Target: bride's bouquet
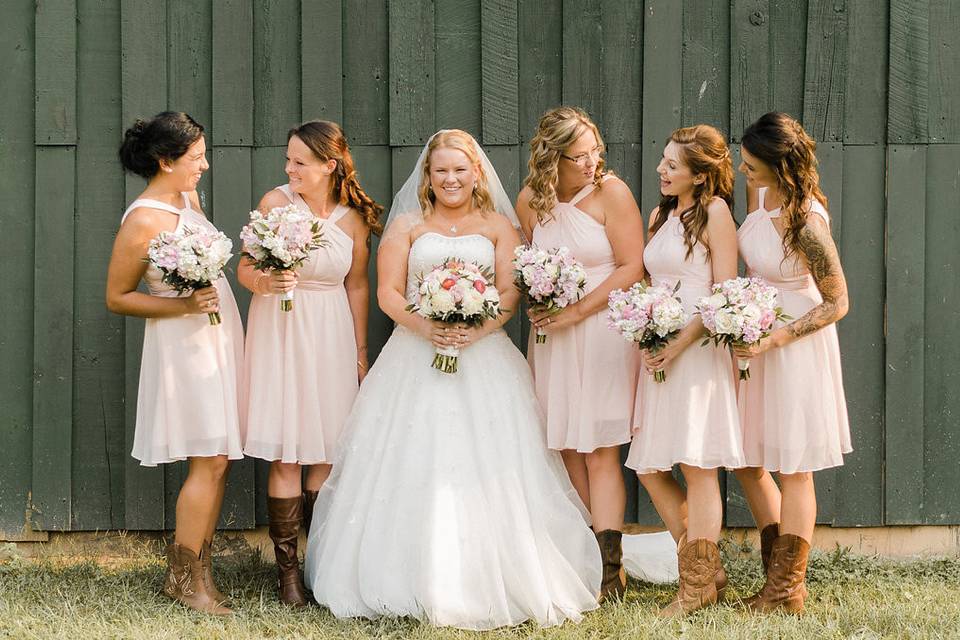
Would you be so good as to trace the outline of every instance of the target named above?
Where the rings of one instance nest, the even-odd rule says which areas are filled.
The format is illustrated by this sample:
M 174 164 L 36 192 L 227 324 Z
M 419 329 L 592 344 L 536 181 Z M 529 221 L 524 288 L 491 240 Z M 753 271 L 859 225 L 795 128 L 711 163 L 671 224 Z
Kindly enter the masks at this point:
M 257 210 L 250 211 L 250 222 L 242 228 L 240 236 L 243 243 L 242 255 L 250 260 L 257 270 L 287 270 L 299 268 L 308 258 L 310 251 L 326 246 L 321 223 L 316 217 L 294 205 L 290 205 L 274 208 L 265 214 Z M 294 291 L 281 293 L 281 311 L 291 311 L 293 307 Z
M 493 275 L 489 270 L 482 269 L 475 264 L 455 258 L 447 258 L 444 262 L 425 275 L 421 274 L 418 281 L 417 301 L 407 306 L 405 310 L 417 313 L 425 318 L 451 324 L 460 323 L 477 326 L 488 318 L 497 318 L 500 314 L 500 299 L 498 291 L 492 283 Z M 456 373 L 459 349 L 452 347 L 438 347 L 433 362 L 433 367 L 446 373 Z
M 746 346 L 757 342 L 769 334 L 777 320 L 790 319 L 778 305 L 778 290 L 757 277 L 747 278 L 737 277 L 712 285 L 712 295 L 701 298 L 695 306 L 709 335 L 701 345 L 705 345 L 712 341 L 715 345 Z M 749 379 L 749 360 L 738 360 L 739 376 L 740 380 Z
M 169 285 L 181 295 L 185 292 L 208 287 L 222 276 L 223 268 L 232 256 L 232 241 L 221 232 L 190 224 L 184 224 L 178 231 L 163 231 L 149 243 L 146 261 L 161 271 L 163 282 Z M 208 314 L 210 325 L 220 325 L 221 319 L 219 312 L 212 312 Z
M 611 292 L 608 299 L 608 326 L 621 334 L 624 339 L 637 343 L 638 347 L 656 354 L 687 324 L 689 317 L 676 293 L 680 285 L 679 281 L 673 290 L 660 286 L 650 286 L 641 281 L 626 290 L 617 289 Z M 665 382 L 665 373 L 662 369 L 654 373 L 655 382 Z
M 547 250 L 531 245 L 516 247 L 513 265 L 515 285 L 531 305 L 543 307 L 548 311 L 557 312 L 577 301 L 583 294 L 586 282 L 586 273 L 582 264 L 572 256 L 568 248 L 564 247 Z M 535 343 L 546 343 L 547 336 L 541 329 L 536 328 Z

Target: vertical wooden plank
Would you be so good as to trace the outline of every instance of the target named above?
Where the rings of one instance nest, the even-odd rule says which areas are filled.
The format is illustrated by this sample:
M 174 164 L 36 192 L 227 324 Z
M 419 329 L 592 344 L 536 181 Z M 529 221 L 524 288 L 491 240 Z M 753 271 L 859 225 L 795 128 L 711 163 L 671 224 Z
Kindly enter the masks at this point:
M 518 0 L 519 34 L 518 38 L 519 78 L 519 121 L 520 139 L 525 142 L 530 140 L 535 133 L 538 120 L 545 111 L 560 104 L 562 97 L 562 61 L 564 23 L 561 0 Z
M 75 148 L 71 146 L 42 146 L 36 148 L 35 218 L 34 335 L 41 338 L 34 341 L 33 438 L 33 502 L 40 530 L 68 530 L 71 526 L 72 470 L 72 419 L 74 286 L 73 273 L 74 254 Z
M 167 108 L 167 10 L 165 1 L 143 3 L 132 0 L 121 0 L 121 110 L 123 127 L 129 127 L 136 118 L 146 118 Z M 131 530 L 142 529 L 155 530 L 164 528 L 164 481 L 162 469 L 141 467 L 129 454 L 132 448 L 135 425 L 140 362 L 142 349 L 144 320 L 127 316 L 124 320 L 124 419 L 126 439 L 125 450 L 124 491 L 125 495 L 124 528 Z M 139 177 L 127 175 L 125 179 L 125 200 L 130 203 L 143 189 L 145 184 Z
M 389 16 L 386 0 L 355 0 L 350 3 L 351 10 L 344 13 L 343 76 L 344 129 L 352 144 L 384 145 L 389 143 Z
M 886 331 L 887 341 L 885 369 L 885 524 L 922 524 L 924 509 L 924 438 L 926 434 L 924 421 L 925 352 L 919 347 L 925 339 L 924 297 L 925 285 L 925 232 L 926 202 L 921 185 L 926 185 L 926 152 L 923 146 L 890 145 L 887 158 L 886 263 Z
M 404 3 L 389 3 L 390 68 L 390 145 L 408 145 L 423 144 L 436 131 L 435 72 L 435 13 L 433 0 L 411 0 Z
M 212 55 L 213 68 L 211 93 L 212 133 L 209 137 L 211 145 L 251 145 L 253 141 L 254 100 L 253 77 L 253 9 L 252 0 L 212 0 Z
M 517 0 L 494 0 L 481 3 L 482 112 L 483 144 L 517 144 L 519 137 L 519 52 L 518 31 L 519 10 Z
M 613 143 L 607 145 L 606 158 L 606 167 L 611 170 L 625 182 L 631 190 L 635 198 L 639 201 L 642 180 L 641 167 L 643 145 L 639 143 Z
M 481 141 L 482 107 L 481 39 L 481 24 L 480 5 L 470 0 L 446 0 L 435 4 L 435 93 L 433 99 L 435 103 L 435 128 L 463 128 Z
M 888 142 L 895 144 L 923 143 L 928 141 L 929 79 L 929 0 L 890 0 L 889 88 L 888 99 Z
M 301 121 L 301 94 L 300 90 L 301 72 L 299 39 L 291 36 L 300 33 L 300 7 L 298 2 L 274 2 L 270 0 L 255 0 L 253 16 L 254 68 L 254 139 L 257 146 L 286 145 L 287 131 Z
M 365 191 L 376 201 L 385 207 L 385 212 L 381 220 L 385 221 L 392 196 L 391 155 L 389 146 L 352 146 L 351 151 L 360 182 Z M 393 322 L 380 308 L 377 299 L 376 251 L 379 246 L 379 236 L 371 236 L 371 256 L 368 268 L 368 275 L 370 283 L 370 308 L 367 334 L 368 356 L 370 363 L 374 362 L 393 329 Z
M 604 34 L 602 30 L 601 5 L 600 0 L 564 0 L 563 5 L 563 54 L 562 97 L 564 103 L 578 106 L 587 111 L 601 129 L 605 129 L 603 106 L 603 79 Z
M 4 62 L 0 67 L 0 114 L 0 135 L 4 151 L 0 156 L 0 193 L 18 195 L 9 201 L 3 213 L 4 233 L 19 241 L 10 243 L 0 255 L 0 269 L 5 275 L 0 281 L 0 296 L 11 304 L 11 310 L 5 314 L 0 341 L 0 429 L 3 445 L 0 449 L 0 514 L 0 535 L 8 539 L 23 535 L 26 526 L 24 513 L 30 518 L 29 501 L 32 476 L 31 464 L 32 452 L 34 288 L 34 252 L 35 214 L 34 189 L 24 187 L 34 181 L 34 135 L 35 117 L 33 105 L 23 97 L 35 95 L 35 1 L 19 0 L 6 6 L 0 25 L 0 57 Z
M 957 256 L 960 245 L 960 219 L 957 215 L 957 204 L 960 200 L 960 144 L 931 144 L 926 149 L 926 194 L 925 273 L 930 275 L 925 279 L 924 342 L 924 399 L 924 522 L 928 524 L 955 524 L 960 522 L 960 502 L 956 490 L 960 485 L 960 399 L 960 350 L 955 333 L 960 323 L 960 261 Z M 919 350 L 921 342 L 914 340 L 911 348 Z
M 519 163 L 519 145 L 510 146 L 491 146 L 484 148 L 496 171 L 505 191 L 512 202 L 516 202 L 516 197 L 520 189 L 520 184 L 523 177 Z M 527 323 L 525 316 L 519 313 L 515 313 L 505 325 L 504 329 L 518 348 L 523 352 L 527 345 L 523 341 L 523 325 Z
M 274 188 L 288 182 L 284 169 L 286 149 L 286 145 L 281 146 L 257 147 L 252 150 L 251 203 L 257 204 L 263 195 Z
M 37 144 L 75 144 L 77 139 L 76 128 L 76 96 L 77 92 L 76 73 L 76 0 L 63 0 L 59 2 L 36 2 L 36 38 L 35 42 L 36 76 L 35 136 Z
M 240 251 L 239 238 L 240 229 L 249 220 L 248 213 L 256 204 L 251 189 L 252 167 L 252 150 L 245 147 L 218 147 L 213 150 L 213 172 L 212 186 L 216 207 L 214 219 L 217 227 L 234 240 L 236 253 Z M 218 526 L 222 528 L 235 529 L 251 528 L 256 525 L 255 510 L 255 462 L 249 458 L 231 463 L 226 492 Z M 246 320 L 251 293 L 236 281 L 236 258 L 227 268 L 227 276 L 237 301 L 242 317 Z
M 888 66 L 885 62 L 887 57 L 889 39 L 888 28 L 888 0 L 847 0 L 847 69 L 843 130 L 845 143 L 880 144 L 886 140 Z
M 770 87 L 768 65 L 770 50 L 770 9 L 768 0 L 734 0 L 731 11 L 731 43 L 730 126 L 731 138 L 738 141 L 744 129 L 760 116 L 769 111 L 769 101 Z
M 832 0 L 811 0 L 808 13 L 803 125 L 815 140 L 839 141 L 843 139 L 844 95 L 846 91 L 847 35 L 847 13 L 843 2 Z
M 769 76 L 768 110 L 774 109 L 788 113 L 798 120 L 802 119 L 804 106 L 806 46 L 808 34 L 808 2 L 799 2 L 795 0 L 769 0 L 769 59 L 767 65 Z M 739 136 L 741 131 L 735 131 L 735 135 Z
M 843 145 L 838 143 L 818 143 L 816 153 L 819 163 L 819 169 L 821 187 L 828 199 L 829 213 L 831 221 L 831 231 L 835 242 L 840 248 L 842 239 L 843 203 L 842 192 L 844 183 L 843 174 L 844 167 L 843 154 Z M 838 469 L 828 469 L 816 473 L 815 486 L 817 497 L 817 522 L 821 524 L 833 524 L 837 511 Z
M 683 21 L 683 45 L 682 68 L 683 106 L 682 125 L 687 126 L 702 123 L 713 125 L 726 135 L 729 135 L 730 117 L 730 3 L 726 0 L 694 1 L 684 2 Z
M 837 470 L 834 526 L 882 525 L 883 521 L 883 497 L 884 325 L 884 215 L 885 152 L 881 145 L 860 146 L 846 145 L 843 151 L 842 196 L 832 195 L 831 210 L 839 199 L 844 210 L 843 234 L 839 244 L 850 300 L 850 314 L 838 324 L 846 398 L 854 452 L 846 457 L 844 466 Z
M 642 168 L 643 176 L 641 183 L 640 207 L 645 217 L 659 201 L 659 184 L 655 171 L 667 139 L 673 131 L 681 125 L 682 79 L 680 73 L 661 73 L 661 67 L 666 60 L 682 60 L 683 7 L 681 3 L 665 0 L 647 0 L 644 21 L 644 50 L 643 95 L 657 98 L 643 100 L 643 120 L 642 124 L 643 144 Z
M 212 106 L 212 4 L 207 2 L 199 3 L 192 0 L 168 0 L 168 104 L 173 111 L 185 111 L 205 127 L 208 145 L 211 138 Z M 213 169 L 205 173 L 197 187 L 201 207 L 208 213 L 213 208 L 211 182 Z
M 603 136 L 606 143 L 638 143 L 642 138 L 642 125 L 641 98 L 643 74 L 643 4 L 629 0 L 615 0 L 602 3 L 602 89 Z
M 78 83 L 83 89 L 77 96 L 78 136 L 82 143 L 77 148 L 77 188 L 75 219 L 75 282 L 73 455 L 81 463 L 74 466 L 74 482 L 84 488 L 73 495 L 73 528 L 83 530 L 122 528 L 124 513 L 123 485 L 125 461 L 123 387 L 117 384 L 124 374 L 123 319 L 107 311 L 103 299 L 110 249 L 124 205 L 124 181 L 117 162 L 117 141 L 122 138 L 120 99 L 120 0 L 81 0 L 78 4 Z
M 929 99 L 929 141 L 935 143 L 960 143 L 960 77 L 957 72 L 960 67 L 960 4 L 954 0 L 933 0 L 929 5 L 930 16 L 928 84 L 930 88 Z
M 343 121 L 343 29 L 342 2 L 338 0 L 301 0 L 301 90 L 302 94 L 301 111 L 304 120 L 315 119 L 331 120 L 338 123 Z

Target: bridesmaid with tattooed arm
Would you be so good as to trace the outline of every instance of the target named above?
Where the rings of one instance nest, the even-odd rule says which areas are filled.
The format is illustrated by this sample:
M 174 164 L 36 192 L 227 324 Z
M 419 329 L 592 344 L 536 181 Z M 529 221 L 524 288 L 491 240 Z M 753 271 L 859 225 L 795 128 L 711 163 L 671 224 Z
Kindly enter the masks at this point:
M 761 534 L 761 549 L 766 581 L 761 591 L 746 602 L 751 609 L 765 612 L 777 609 L 800 613 L 807 593 L 804 583 L 806 563 L 817 515 L 813 471 L 843 465 L 843 455 L 852 451 L 842 380 L 836 324 L 848 311 L 847 287 L 837 250 L 831 235 L 827 201 L 820 188 L 814 142 L 797 121 L 784 113 L 768 113 L 746 129 L 742 137 L 742 162 L 739 169 L 747 178 L 749 215 L 738 232 L 739 251 L 751 276 L 759 276 L 779 289 L 781 306 L 793 318 L 756 344 L 734 350 L 739 359 L 751 359 L 751 378 L 740 383 L 738 399 L 747 467 L 736 471 Z M 779 488 L 769 473 L 778 472 Z

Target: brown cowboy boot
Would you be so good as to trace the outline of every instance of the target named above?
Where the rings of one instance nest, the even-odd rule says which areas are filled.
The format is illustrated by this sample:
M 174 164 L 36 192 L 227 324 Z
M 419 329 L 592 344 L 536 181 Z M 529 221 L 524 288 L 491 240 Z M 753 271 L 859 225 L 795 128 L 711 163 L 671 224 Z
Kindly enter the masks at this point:
M 303 524 L 305 535 L 305 537 L 308 537 L 313 515 L 314 505 L 317 499 L 319 491 L 303 490 Z
M 796 535 L 787 534 L 776 537 L 771 549 L 770 563 L 765 584 L 759 593 L 744 602 L 751 611 L 766 613 L 779 609 L 791 613 L 802 614 L 807 591 L 804 582 L 810 546 L 807 541 Z
M 219 590 L 214 581 L 212 570 L 212 541 L 204 541 L 201 550 L 200 558 L 203 566 L 203 578 L 208 592 L 215 601 L 219 604 L 227 605 L 227 597 Z
M 307 602 L 303 583 L 300 575 L 297 552 L 299 531 L 302 518 L 302 496 L 287 498 L 276 498 L 268 496 L 269 534 L 273 542 L 278 572 L 278 588 L 281 601 L 288 605 L 299 607 L 306 606 Z
M 764 527 L 759 533 L 761 557 L 764 574 L 768 573 L 770 556 L 774 540 L 779 536 L 779 523 L 773 523 Z
M 233 613 L 230 609 L 221 605 L 208 591 L 203 577 L 204 569 L 201 559 L 191 550 L 176 543 L 172 543 L 167 548 L 168 569 L 163 588 L 164 594 L 186 606 L 195 610 L 216 615 L 227 615 Z
M 602 577 L 600 594 L 598 599 L 599 603 L 609 599 L 620 599 L 624 596 L 626 589 L 626 574 L 622 562 L 622 531 L 607 529 L 595 534 L 600 548 L 602 564 Z
M 683 542 L 678 554 L 679 586 L 676 598 L 666 607 L 659 612 L 659 617 L 668 618 L 683 615 L 717 603 L 717 574 L 722 568 L 719 552 L 717 544 L 709 540 L 701 538 L 688 542 Z
M 725 599 L 726 590 L 728 585 L 728 577 L 721 562 L 715 579 L 715 583 L 719 602 Z M 681 536 L 677 544 L 678 550 L 686 543 L 686 531 Z

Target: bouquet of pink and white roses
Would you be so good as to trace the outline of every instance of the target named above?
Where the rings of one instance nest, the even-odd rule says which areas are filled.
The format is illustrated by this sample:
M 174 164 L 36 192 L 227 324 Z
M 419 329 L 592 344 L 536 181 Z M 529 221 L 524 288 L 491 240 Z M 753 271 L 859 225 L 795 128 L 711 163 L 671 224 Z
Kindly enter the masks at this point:
M 250 211 L 250 221 L 241 231 L 240 237 L 243 242 L 243 256 L 249 259 L 257 270 L 286 270 L 298 268 L 305 262 L 311 251 L 326 245 L 320 220 L 308 212 L 290 203 L 288 206 L 274 208 L 265 214 L 257 210 Z M 292 311 L 294 294 L 292 290 L 281 294 L 281 310 Z
M 662 286 L 650 286 L 641 281 L 635 284 L 627 290 L 614 290 L 609 294 L 608 303 L 609 310 L 608 317 L 610 328 L 620 333 L 626 340 L 634 342 L 641 348 L 656 354 L 687 324 L 689 317 L 676 293 L 680 285 L 679 281 L 672 290 Z M 662 369 L 654 373 L 655 382 L 665 382 L 665 373 Z
M 444 262 L 425 275 L 420 276 L 416 302 L 407 306 L 405 310 L 417 313 L 425 318 L 451 324 L 460 323 L 476 326 L 481 325 L 486 318 L 497 318 L 501 314 L 499 293 L 492 283 L 493 275 L 489 270 L 482 269 L 475 264 L 455 258 L 447 258 Z M 457 373 L 459 349 L 452 347 L 438 347 L 433 362 L 433 367 L 446 373 Z
M 513 265 L 515 285 L 531 305 L 543 307 L 548 311 L 557 312 L 577 301 L 583 294 L 586 282 L 586 273 L 582 264 L 572 256 L 568 248 L 564 247 L 547 250 L 531 245 L 516 247 Z M 536 328 L 535 343 L 545 343 L 548 336 L 540 329 Z
M 769 334 L 777 320 L 790 319 L 778 305 L 778 291 L 760 278 L 747 278 L 737 277 L 712 285 L 712 295 L 701 298 L 696 305 L 709 336 L 701 345 L 705 345 L 712 341 L 715 345 L 746 346 L 757 342 Z M 738 360 L 739 378 L 743 380 L 750 377 L 748 360 Z
M 163 231 L 149 243 L 147 261 L 162 272 L 162 281 L 170 286 L 180 294 L 185 292 L 208 287 L 222 276 L 223 268 L 232 256 L 232 241 L 221 232 L 185 223 L 178 231 Z M 219 312 L 212 312 L 208 314 L 210 325 L 220 325 L 221 319 Z

